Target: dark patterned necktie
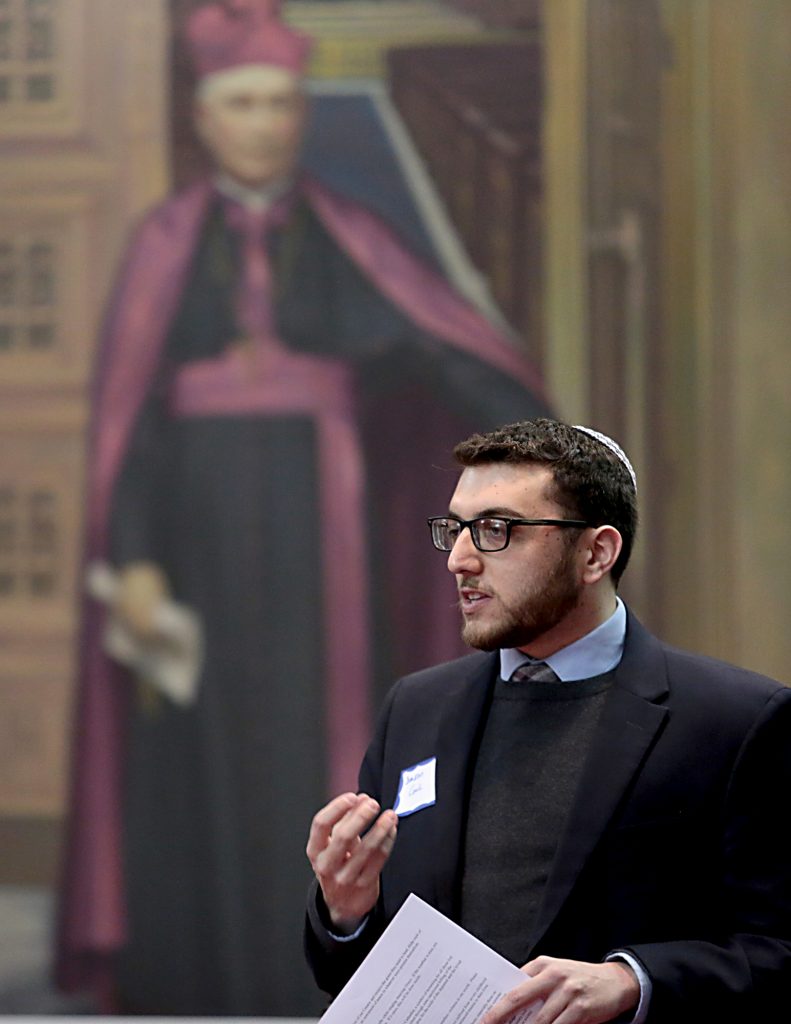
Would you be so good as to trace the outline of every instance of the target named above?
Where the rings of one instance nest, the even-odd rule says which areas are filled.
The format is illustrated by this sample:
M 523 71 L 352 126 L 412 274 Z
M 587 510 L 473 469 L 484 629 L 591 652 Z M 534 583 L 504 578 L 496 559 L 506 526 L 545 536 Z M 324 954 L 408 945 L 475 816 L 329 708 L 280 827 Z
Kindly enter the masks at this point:
M 559 677 L 549 665 L 543 661 L 529 661 L 518 667 L 513 673 L 510 678 L 510 682 L 520 683 L 525 682 L 534 682 L 555 683 L 560 682 Z

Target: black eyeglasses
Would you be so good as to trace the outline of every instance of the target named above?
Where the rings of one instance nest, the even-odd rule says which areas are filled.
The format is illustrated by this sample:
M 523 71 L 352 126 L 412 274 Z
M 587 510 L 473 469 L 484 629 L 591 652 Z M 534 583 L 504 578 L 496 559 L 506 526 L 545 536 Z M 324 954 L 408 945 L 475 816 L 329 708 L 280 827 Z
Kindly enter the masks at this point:
M 434 547 L 441 551 L 450 552 L 464 528 L 469 527 L 473 543 L 478 550 L 485 552 L 501 551 L 507 547 L 510 541 L 511 531 L 514 526 L 538 526 L 545 525 L 572 528 L 587 528 L 590 524 L 585 521 L 547 518 L 529 519 L 484 516 L 465 521 L 453 516 L 438 516 L 427 519 Z

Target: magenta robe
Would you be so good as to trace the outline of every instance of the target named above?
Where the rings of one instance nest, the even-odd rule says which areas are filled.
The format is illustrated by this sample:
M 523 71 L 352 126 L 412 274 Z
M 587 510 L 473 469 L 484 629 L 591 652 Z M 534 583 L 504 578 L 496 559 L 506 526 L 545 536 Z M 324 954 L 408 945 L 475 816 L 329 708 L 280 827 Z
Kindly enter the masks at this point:
M 123 673 L 101 650 L 102 613 L 92 602 L 86 602 L 82 628 L 79 688 L 76 703 L 72 787 L 58 936 L 57 980 L 67 991 L 88 986 L 110 999 L 114 953 L 125 943 L 127 923 L 122 862 L 122 788 L 128 692 Z M 342 367 L 320 367 L 320 360 L 299 356 L 286 358 L 282 387 L 257 389 L 246 398 L 232 383 L 226 396 L 215 374 L 193 373 L 175 401 L 221 412 L 232 407 L 238 412 L 300 408 L 309 410 L 317 392 L 319 436 L 341 471 L 321 473 L 327 568 L 325 595 L 328 671 L 325 722 L 328 737 L 330 793 L 354 785 L 354 772 L 369 731 L 367 641 L 364 628 L 365 566 L 362 552 L 352 550 L 361 510 L 342 516 L 360 485 L 361 465 Z M 86 560 L 108 557 L 108 526 L 113 489 L 136 419 L 153 380 L 214 190 L 203 182 L 164 203 L 146 218 L 129 250 L 109 309 L 97 375 L 87 505 Z M 358 204 L 336 195 L 314 180 L 303 180 L 300 190 L 326 231 L 374 285 L 418 327 L 520 381 L 540 410 L 542 387 L 535 369 L 433 270 L 410 254 L 386 225 Z M 424 555 L 428 537 L 416 545 L 413 527 L 396 523 L 398 556 L 389 575 L 395 592 L 404 594 L 405 608 L 398 643 L 408 643 L 419 665 L 453 656 L 458 651 L 456 611 L 423 587 L 415 613 L 411 566 Z M 400 508 L 424 508 L 412 492 L 408 451 L 401 465 L 392 468 Z M 351 521 L 347 545 L 326 542 L 345 517 Z M 337 393 L 330 410 L 321 410 L 329 387 Z M 427 608 L 432 610 L 431 629 L 421 628 Z M 332 602 L 340 587 L 351 599 Z M 448 432 L 447 445 L 459 439 Z M 442 430 L 440 417 L 431 429 Z M 292 384 L 289 371 L 297 363 Z

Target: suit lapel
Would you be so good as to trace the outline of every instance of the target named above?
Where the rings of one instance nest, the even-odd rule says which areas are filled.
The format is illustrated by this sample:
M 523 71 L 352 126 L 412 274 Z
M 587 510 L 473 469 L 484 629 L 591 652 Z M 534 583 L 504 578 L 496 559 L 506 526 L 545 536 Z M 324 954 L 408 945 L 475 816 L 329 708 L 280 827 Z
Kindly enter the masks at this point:
M 472 769 L 497 670 L 498 655 L 491 655 L 476 662 L 447 699 L 446 710 L 439 730 L 437 761 L 437 800 L 431 856 L 433 860 L 432 872 L 436 885 L 436 908 L 455 919 L 458 894 L 466 810 Z
M 616 670 L 614 683 L 596 729 L 565 828 L 560 840 L 540 911 L 531 938 L 531 947 L 535 948 L 561 910 L 585 864 L 597 844 L 631 781 L 643 762 L 666 718 L 667 708 L 656 702 L 664 700 L 667 690 L 663 655 L 658 643 L 630 614 L 623 658 Z

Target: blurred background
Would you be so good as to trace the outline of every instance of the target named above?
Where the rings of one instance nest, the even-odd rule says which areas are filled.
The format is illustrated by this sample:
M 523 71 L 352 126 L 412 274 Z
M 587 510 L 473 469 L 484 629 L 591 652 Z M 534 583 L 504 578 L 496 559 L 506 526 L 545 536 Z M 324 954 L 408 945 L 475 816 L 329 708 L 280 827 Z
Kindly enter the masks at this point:
M 637 468 L 642 516 L 641 540 L 624 584 L 625 597 L 647 625 L 673 643 L 788 680 L 791 657 L 791 554 L 786 517 L 791 492 L 791 4 L 778 0 L 293 0 L 282 5 L 285 21 L 315 38 L 308 83 L 315 102 L 303 158 L 315 173 L 351 192 L 397 226 L 488 317 L 503 326 L 543 379 L 550 404 L 561 418 L 593 425 L 618 439 Z M 0 0 L 0 835 L 0 1013 L 76 1012 L 98 1008 L 94 997 L 56 995 L 49 983 L 54 895 L 60 876 L 74 715 L 87 427 L 98 327 L 131 227 L 146 209 L 194 177 L 202 160 L 190 129 L 191 84 L 178 31 L 198 0 Z

